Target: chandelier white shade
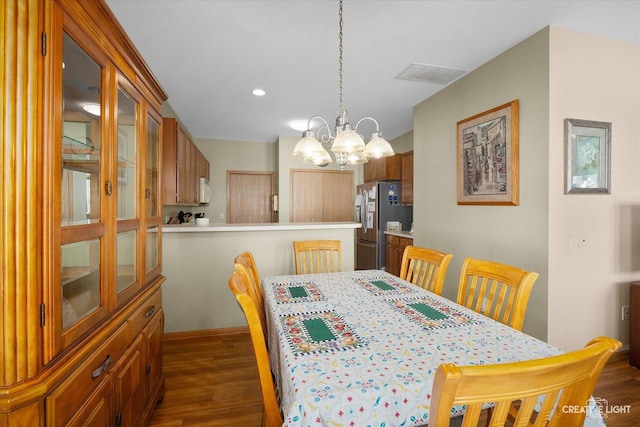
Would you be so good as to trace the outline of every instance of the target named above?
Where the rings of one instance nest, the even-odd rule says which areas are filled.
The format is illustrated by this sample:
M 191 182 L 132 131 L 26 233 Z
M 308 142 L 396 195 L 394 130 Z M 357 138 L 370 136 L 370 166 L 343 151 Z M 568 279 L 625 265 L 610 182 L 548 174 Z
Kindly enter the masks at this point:
M 333 161 L 326 147 L 332 152 L 341 169 L 348 164 L 354 165 L 367 162 L 369 158 L 379 158 L 394 155 L 393 147 L 383 137 L 376 120 L 370 117 L 365 117 L 361 119 L 352 127 L 348 120 L 348 114 L 342 103 L 343 87 L 342 83 L 343 73 L 342 65 L 343 39 L 343 0 L 339 1 L 339 107 L 335 127 L 333 131 L 326 120 L 318 115 L 309 119 L 302 138 L 296 145 L 292 154 L 298 157 L 303 157 L 303 162 L 320 166 L 326 166 Z M 366 145 L 361 135 L 357 131 L 360 124 L 366 120 L 375 123 L 375 130 L 370 141 Z M 318 126 L 315 134 L 312 130 L 313 126 Z

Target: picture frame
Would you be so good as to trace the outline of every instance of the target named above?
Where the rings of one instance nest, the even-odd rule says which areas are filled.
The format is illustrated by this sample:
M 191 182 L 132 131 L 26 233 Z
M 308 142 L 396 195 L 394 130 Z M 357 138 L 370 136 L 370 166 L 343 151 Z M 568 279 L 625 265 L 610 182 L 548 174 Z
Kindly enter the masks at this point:
M 519 205 L 519 101 L 515 100 L 457 122 L 457 205 L 494 205 L 515 206 Z
M 605 122 L 567 118 L 565 122 L 565 194 L 610 194 L 610 171 L 611 122 Z

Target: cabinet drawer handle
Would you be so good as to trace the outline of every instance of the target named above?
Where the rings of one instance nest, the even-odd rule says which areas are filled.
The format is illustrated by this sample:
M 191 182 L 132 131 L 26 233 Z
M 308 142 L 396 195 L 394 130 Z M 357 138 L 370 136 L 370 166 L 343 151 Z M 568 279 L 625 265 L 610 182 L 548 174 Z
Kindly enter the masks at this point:
M 96 369 L 91 374 L 93 379 L 97 378 L 98 377 L 103 373 L 105 372 L 111 361 L 111 356 L 109 355 L 108 354 L 104 362 Z
M 154 313 L 157 307 L 153 306 L 145 313 L 145 318 L 147 318 L 151 317 Z

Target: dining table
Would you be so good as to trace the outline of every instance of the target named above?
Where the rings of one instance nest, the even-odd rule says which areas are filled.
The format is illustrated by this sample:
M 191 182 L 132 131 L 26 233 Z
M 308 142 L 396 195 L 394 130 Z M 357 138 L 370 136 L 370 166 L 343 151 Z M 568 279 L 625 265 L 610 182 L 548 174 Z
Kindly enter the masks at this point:
M 363 427 L 368 426 L 423 426 L 428 424 L 433 381 L 436 370 L 440 364 L 473 365 L 496 364 L 542 358 L 562 353 L 559 349 L 541 340 L 464 307 L 446 298 L 423 289 L 382 270 L 361 270 L 344 272 L 264 277 L 261 282 L 264 298 L 270 359 L 286 427 L 335 426 Z M 604 421 L 592 399 L 586 410 L 585 427 L 605 426 Z M 454 420 L 464 413 L 464 407 L 453 407 L 450 415 Z

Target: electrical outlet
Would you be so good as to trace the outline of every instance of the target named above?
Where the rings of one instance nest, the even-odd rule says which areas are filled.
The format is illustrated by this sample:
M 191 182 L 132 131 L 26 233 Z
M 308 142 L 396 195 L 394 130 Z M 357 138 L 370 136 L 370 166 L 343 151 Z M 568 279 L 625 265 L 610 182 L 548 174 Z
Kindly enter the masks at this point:
M 630 316 L 630 310 L 629 306 L 622 306 L 621 309 L 621 320 L 628 320 Z

